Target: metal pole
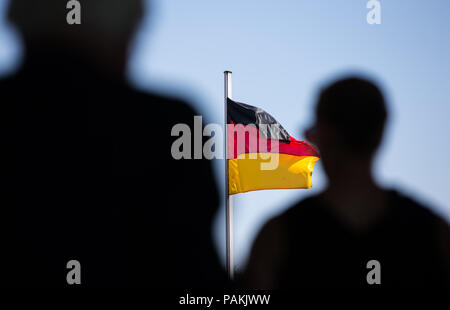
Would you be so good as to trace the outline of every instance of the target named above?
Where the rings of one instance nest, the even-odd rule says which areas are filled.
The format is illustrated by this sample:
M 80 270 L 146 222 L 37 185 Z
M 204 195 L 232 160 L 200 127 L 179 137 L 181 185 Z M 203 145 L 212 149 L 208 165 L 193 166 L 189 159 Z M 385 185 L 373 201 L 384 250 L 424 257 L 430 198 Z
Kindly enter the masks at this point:
M 225 153 L 225 197 L 226 219 L 226 264 L 228 276 L 230 280 L 234 280 L 234 270 L 233 247 L 233 205 L 232 196 L 229 195 L 229 187 L 228 160 L 228 144 L 227 121 L 227 99 L 230 98 L 231 100 L 232 92 L 232 79 L 231 81 L 232 71 L 224 71 L 224 78 L 225 82 L 224 87 L 225 91 L 224 94 L 224 113 L 225 133 L 225 137 L 224 141 L 225 145 L 224 149 Z

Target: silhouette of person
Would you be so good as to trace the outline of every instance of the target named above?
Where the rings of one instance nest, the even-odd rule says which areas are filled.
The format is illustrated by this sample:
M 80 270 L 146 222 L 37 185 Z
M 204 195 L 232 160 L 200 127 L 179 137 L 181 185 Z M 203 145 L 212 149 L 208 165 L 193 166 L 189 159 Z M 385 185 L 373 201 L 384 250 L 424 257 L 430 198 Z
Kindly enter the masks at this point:
M 307 139 L 316 144 L 319 148 L 324 169 L 328 177 L 328 186 L 322 193 L 302 200 L 282 214 L 272 219 L 265 225 L 254 243 L 247 268 L 243 277 L 244 285 L 254 288 L 327 287 L 348 287 L 369 286 L 369 282 L 379 283 L 383 286 L 443 286 L 449 284 L 450 250 L 450 231 L 448 225 L 422 205 L 394 190 L 388 190 L 378 187 L 372 176 L 372 164 L 377 149 L 382 139 L 384 126 L 387 118 L 387 110 L 382 93 L 371 81 L 356 77 L 349 77 L 335 82 L 321 91 L 316 108 L 316 124 L 306 132 Z M 372 265 L 371 260 L 376 260 L 379 264 Z
M 68 286 L 66 279 L 71 268 L 66 265 L 71 260 L 77 260 L 82 265 L 79 273 L 82 286 L 211 287 L 222 284 L 223 277 L 212 243 L 210 226 L 218 205 L 218 193 L 209 160 L 174 160 L 171 153 L 171 129 L 175 124 L 185 123 L 193 128 L 193 116 L 197 114 L 184 100 L 136 91 L 126 84 L 125 71 L 129 43 L 142 16 L 143 0 L 104 0 L 82 1 L 81 25 L 69 25 L 66 21 L 66 2 L 58 0 L 35 1 L 13 0 L 9 9 L 9 19 L 22 35 L 25 51 L 23 65 L 15 74 L 0 81 L 0 137 L 2 145 L 2 160 L 0 164 L 0 241 L 3 250 L 0 257 L 2 286 Z

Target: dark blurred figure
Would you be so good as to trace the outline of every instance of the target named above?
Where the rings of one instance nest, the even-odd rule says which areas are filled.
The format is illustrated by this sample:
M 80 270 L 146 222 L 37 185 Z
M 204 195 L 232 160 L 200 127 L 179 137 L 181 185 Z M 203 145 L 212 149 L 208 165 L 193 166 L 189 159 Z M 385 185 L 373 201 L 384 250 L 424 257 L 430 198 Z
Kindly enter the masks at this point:
M 81 262 L 81 285 L 87 286 L 213 287 L 220 284 L 222 274 L 213 248 L 210 229 L 212 218 L 218 206 L 218 195 L 209 160 L 173 160 L 171 154 L 171 129 L 174 124 L 185 123 L 192 125 L 195 112 L 183 101 L 135 91 L 125 83 L 125 69 L 129 43 L 143 12 L 143 0 L 98 0 L 82 1 L 81 25 L 67 25 L 67 1 L 55 0 L 38 1 L 12 0 L 8 17 L 22 34 L 25 47 L 24 65 L 15 75 L 0 81 L 0 134 L 2 154 L 0 178 L 1 229 L 0 286 L 66 286 L 67 262 L 73 259 Z
M 447 224 L 423 206 L 396 191 L 382 189 L 374 181 L 371 170 L 375 153 L 382 139 L 387 112 L 382 93 L 372 82 L 358 78 L 348 78 L 336 82 L 322 90 L 316 109 L 316 124 L 305 136 L 320 148 L 322 162 L 329 179 L 328 187 L 324 192 L 299 202 L 283 214 L 273 219 L 263 228 L 254 245 L 244 280 L 247 286 L 261 288 L 369 286 L 365 276 L 374 268 L 365 265 L 371 260 L 378 260 L 381 266 L 381 286 L 440 286 L 449 285 L 450 249 L 450 231 Z

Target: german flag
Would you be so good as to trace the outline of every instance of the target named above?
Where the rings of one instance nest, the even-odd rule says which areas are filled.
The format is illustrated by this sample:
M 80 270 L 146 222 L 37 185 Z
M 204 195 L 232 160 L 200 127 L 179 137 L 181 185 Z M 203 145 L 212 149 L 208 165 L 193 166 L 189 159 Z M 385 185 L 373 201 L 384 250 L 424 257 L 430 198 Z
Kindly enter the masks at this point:
M 276 189 L 311 188 L 312 184 L 311 178 L 314 165 L 319 158 L 319 154 L 314 147 L 303 141 L 295 140 L 270 114 L 259 108 L 227 99 L 227 119 L 228 167 L 229 195 L 257 190 Z

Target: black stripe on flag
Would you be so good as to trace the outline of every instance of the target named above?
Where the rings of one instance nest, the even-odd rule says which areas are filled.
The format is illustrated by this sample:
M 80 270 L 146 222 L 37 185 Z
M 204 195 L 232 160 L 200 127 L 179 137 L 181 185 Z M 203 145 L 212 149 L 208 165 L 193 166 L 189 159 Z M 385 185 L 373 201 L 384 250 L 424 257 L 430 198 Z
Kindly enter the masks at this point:
M 242 103 L 234 101 L 228 98 L 227 103 L 227 123 L 230 124 L 255 125 L 263 136 L 267 139 L 277 140 L 281 142 L 289 143 L 290 139 L 290 136 L 287 131 L 283 128 L 280 123 L 268 113 L 263 110 L 263 109 Z M 271 125 L 261 127 L 260 124 Z

